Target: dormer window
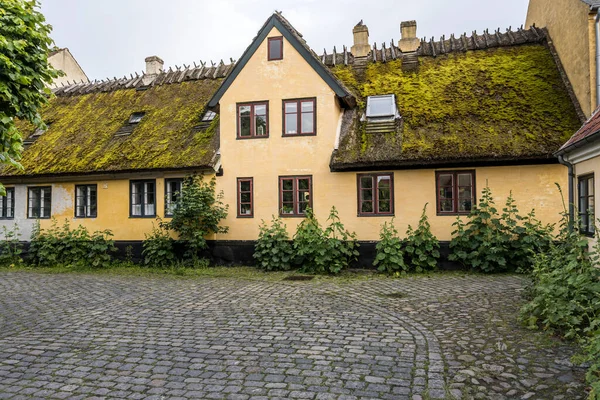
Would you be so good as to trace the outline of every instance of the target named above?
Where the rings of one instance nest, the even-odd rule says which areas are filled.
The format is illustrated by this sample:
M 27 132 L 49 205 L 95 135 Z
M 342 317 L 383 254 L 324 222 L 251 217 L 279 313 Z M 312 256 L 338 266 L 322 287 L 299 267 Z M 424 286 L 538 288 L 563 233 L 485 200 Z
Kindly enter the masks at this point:
M 46 124 L 46 126 L 44 127 L 39 127 L 36 129 L 32 135 L 32 138 L 38 138 L 44 133 L 48 130 L 50 124 Z
M 202 122 L 209 122 L 213 121 L 216 115 L 216 113 L 212 111 L 208 110 L 204 115 L 202 119 Z
M 268 39 L 268 60 L 270 61 L 275 60 L 279 60 L 283 59 L 283 37 L 273 37 Z
M 371 96 L 367 97 L 367 105 L 366 114 L 367 118 L 395 118 L 398 114 L 394 93 L 389 95 Z
M 128 121 L 129 124 L 136 124 L 140 122 L 144 116 L 146 114 L 143 112 L 134 112 L 136 113 L 132 113 Z

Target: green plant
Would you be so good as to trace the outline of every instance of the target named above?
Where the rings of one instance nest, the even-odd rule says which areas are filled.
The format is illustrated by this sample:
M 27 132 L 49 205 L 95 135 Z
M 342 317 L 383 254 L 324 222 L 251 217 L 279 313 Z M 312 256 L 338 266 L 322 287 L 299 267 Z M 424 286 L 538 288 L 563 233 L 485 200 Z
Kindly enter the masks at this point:
M 413 269 L 417 272 L 421 272 L 436 269 L 440 255 L 439 251 L 440 245 L 438 239 L 432 234 L 430 225 L 426 214 L 427 202 L 424 207 L 416 231 L 409 225 L 406 234 L 406 238 L 404 242 L 404 252 L 405 264 L 408 265 L 409 269 Z
M 109 230 L 96 231 L 91 234 L 81 224 L 72 230 L 67 219 L 62 226 L 59 226 L 57 220 L 53 218 L 50 229 L 41 230 L 38 223 L 33 229 L 29 251 L 34 264 L 40 266 L 64 265 L 69 266 L 88 266 L 100 268 L 110 267 L 112 260 L 112 254 L 117 250 L 111 238 L 114 234 Z
M 520 215 L 511 192 L 500 215 L 496 209 L 490 188 L 485 187 L 478 205 L 471 210 L 466 223 L 459 217 L 453 224 L 455 228 L 450 245 L 451 253 L 448 258 L 453 261 L 458 261 L 471 269 L 486 272 L 502 272 L 512 270 L 523 272 L 530 270 L 535 254 L 548 248 L 552 240 L 553 225 L 545 225 L 535 218 L 535 213 L 533 209 L 525 218 Z
M 291 269 L 291 263 L 293 255 L 293 251 L 291 242 L 285 226 L 280 218 L 273 217 L 269 227 L 263 219 L 259 228 L 259 235 L 253 256 L 257 262 L 259 267 L 266 270 L 287 270 Z
M 393 218 L 391 222 L 385 222 L 381 227 L 380 236 L 380 240 L 376 245 L 377 253 L 373 265 L 378 267 L 378 271 L 384 271 L 390 274 L 406 273 L 409 269 L 409 266 L 405 263 L 404 258 L 403 242 L 398 236 L 398 230 L 394 227 Z
M 20 240 L 21 235 L 17 224 L 15 224 L 12 230 L 3 225 L 2 234 L 2 239 L 0 242 L 0 265 L 6 265 L 17 266 L 23 263 L 21 255 L 23 251 L 22 248 L 22 244 Z
M 296 255 L 296 262 L 301 264 L 301 270 L 306 273 L 323 274 L 337 274 L 358 258 L 358 245 L 355 234 L 348 232 L 340 221 L 336 207 L 332 206 L 328 220 L 329 224 L 326 229 L 322 228 L 310 208 L 306 208 L 306 217 L 299 225 L 295 234 L 293 247 Z
M 159 227 L 153 226 L 152 234 L 146 234 L 144 239 L 142 253 L 144 260 L 144 265 L 150 267 L 166 267 L 174 265 L 176 263 L 176 259 L 174 251 L 174 241 L 164 229 L 160 228 L 160 219 L 159 222 Z
M 52 29 L 38 9 L 40 4 L 35 0 L 3 0 L 0 10 L 0 140 L 2 147 L 0 154 L 0 164 L 8 164 L 20 168 L 18 161 L 21 157 L 22 137 L 15 125 L 15 119 L 26 120 L 43 130 L 44 124 L 37 111 L 47 102 L 51 92 L 47 85 L 62 73 L 54 69 L 48 62 L 47 58 L 53 42 L 49 35 Z M 0 184 L 0 194 L 5 195 L 5 188 Z
M 175 232 L 187 247 L 184 258 L 195 260 L 198 256 L 199 251 L 207 248 L 205 236 L 214 233 L 224 233 L 228 232 L 228 227 L 220 226 L 220 221 L 227 217 L 228 206 L 222 203 L 223 193 L 215 194 L 216 181 L 214 177 L 208 182 L 203 181 L 200 176 L 190 176 L 184 180 L 179 198 L 174 205 L 172 219 L 167 222 L 160 222 L 160 228 Z

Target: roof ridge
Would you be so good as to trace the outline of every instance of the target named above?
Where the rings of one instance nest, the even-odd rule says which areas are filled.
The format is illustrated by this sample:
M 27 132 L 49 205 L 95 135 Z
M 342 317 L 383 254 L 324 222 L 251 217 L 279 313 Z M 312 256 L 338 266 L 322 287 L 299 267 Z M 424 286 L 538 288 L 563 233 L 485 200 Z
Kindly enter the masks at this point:
M 487 49 L 501 47 L 508 47 L 534 43 L 540 43 L 548 39 L 545 30 L 532 26 L 526 30 L 519 26 L 515 32 L 510 25 L 505 32 L 501 32 L 499 28 L 492 33 L 487 29 L 480 35 L 474 30 L 469 37 L 466 32 L 458 37 L 452 34 L 447 38 L 443 34 L 437 42 L 434 37 L 430 39 L 422 38 L 419 47 L 415 53 L 419 56 L 436 56 L 444 54 Z M 367 56 L 368 60 L 379 61 L 395 60 L 405 55 L 392 39 L 388 45 L 383 41 L 379 50 L 376 41 L 372 49 Z M 322 63 L 330 67 L 341 64 L 345 65 L 354 64 L 354 55 L 343 45 L 343 52 L 336 52 L 335 46 L 331 55 L 326 51 L 319 57 Z
M 52 89 L 53 93 L 57 95 L 66 95 L 85 94 L 93 92 L 106 92 L 115 90 L 157 86 L 165 84 L 180 83 L 184 81 L 208 79 L 220 79 L 226 77 L 236 63 L 231 57 L 229 64 L 225 64 L 222 59 L 217 65 L 211 61 L 211 66 L 206 66 L 207 63 L 200 60 L 200 66 L 193 61 L 193 66 L 184 64 L 182 67 L 175 65 L 175 71 L 171 65 L 168 69 L 164 69 L 148 84 L 144 84 L 144 77 L 148 76 L 143 70 L 140 76 L 137 71 L 121 78 L 114 77 L 98 80 L 96 79 L 87 83 L 83 81 L 79 82 L 74 81 Z

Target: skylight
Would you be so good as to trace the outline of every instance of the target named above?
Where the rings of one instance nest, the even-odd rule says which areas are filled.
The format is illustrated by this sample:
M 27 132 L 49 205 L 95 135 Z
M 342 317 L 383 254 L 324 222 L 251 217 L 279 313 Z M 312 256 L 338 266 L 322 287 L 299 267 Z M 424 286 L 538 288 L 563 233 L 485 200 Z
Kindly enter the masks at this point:
M 128 121 L 129 124 L 136 124 L 140 122 L 144 116 L 146 114 L 143 112 L 134 112 L 136 113 L 132 113 Z
M 373 118 L 384 117 L 395 117 L 397 113 L 396 103 L 394 93 L 389 95 L 371 96 L 367 97 L 367 104 L 366 115 L 368 118 L 375 117 Z
M 215 112 L 208 110 L 204 115 L 202 119 L 202 122 L 209 122 L 213 120 L 215 118 L 216 114 Z

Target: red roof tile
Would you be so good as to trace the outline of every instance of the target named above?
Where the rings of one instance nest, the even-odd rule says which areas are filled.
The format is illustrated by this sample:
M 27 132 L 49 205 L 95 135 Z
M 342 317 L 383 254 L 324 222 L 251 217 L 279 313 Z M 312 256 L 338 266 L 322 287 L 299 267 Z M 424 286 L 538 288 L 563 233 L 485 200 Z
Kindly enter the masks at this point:
M 559 151 L 564 150 L 582 141 L 586 138 L 600 131 L 600 106 L 592 115 L 574 135 L 563 145 Z

